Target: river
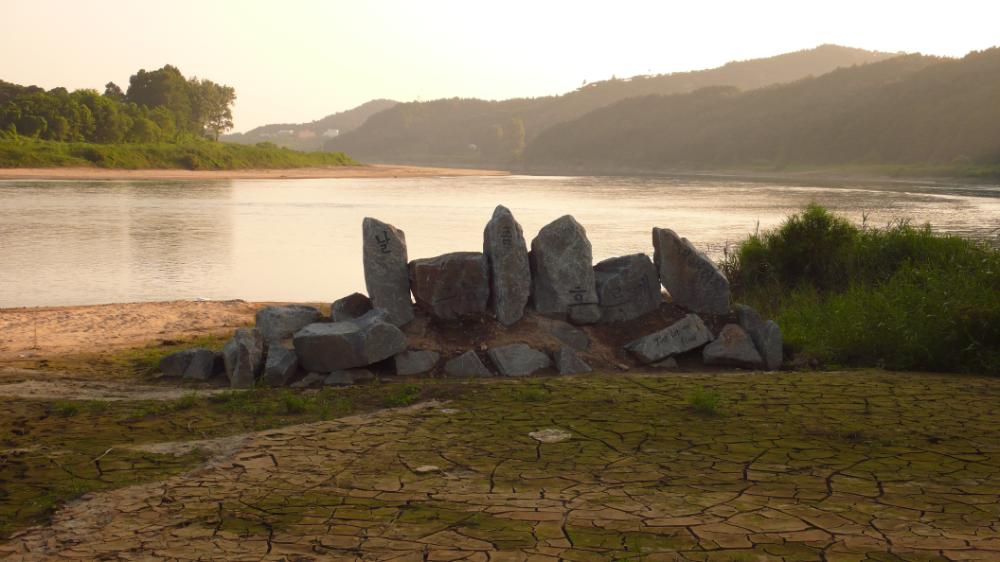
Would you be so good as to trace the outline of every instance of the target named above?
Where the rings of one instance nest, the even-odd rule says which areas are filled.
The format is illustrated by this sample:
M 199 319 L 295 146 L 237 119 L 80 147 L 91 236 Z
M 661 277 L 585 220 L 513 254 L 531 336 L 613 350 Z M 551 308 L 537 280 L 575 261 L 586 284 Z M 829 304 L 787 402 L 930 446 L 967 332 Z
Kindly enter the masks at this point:
M 634 252 L 652 253 L 649 230 L 654 226 L 671 228 L 713 256 L 720 257 L 724 248 L 758 229 L 771 228 L 810 202 L 817 202 L 856 221 L 879 227 L 897 219 L 932 224 L 936 230 L 985 239 L 996 245 L 1000 239 L 1000 186 L 906 182 L 855 182 L 823 185 L 656 177 L 558 177 L 510 176 L 391 179 L 244 180 L 208 181 L 0 181 L 0 307 L 85 304 L 203 298 L 327 302 L 354 291 L 364 291 L 361 257 L 361 220 L 371 215 L 405 230 L 411 259 L 455 251 L 481 251 L 483 226 L 498 203 L 508 206 L 523 226 L 528 243 L 540 227 L 562 215 L 571 213 L 586 227 L 597 260 Z

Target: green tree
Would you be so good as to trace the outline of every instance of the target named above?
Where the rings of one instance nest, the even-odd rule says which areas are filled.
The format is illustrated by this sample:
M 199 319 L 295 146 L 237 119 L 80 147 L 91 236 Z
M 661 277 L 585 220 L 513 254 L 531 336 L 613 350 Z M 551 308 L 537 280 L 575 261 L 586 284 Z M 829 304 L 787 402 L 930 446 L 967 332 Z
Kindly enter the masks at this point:
M 217 141 L 220 134 L 233 128 L 231 107 L 236 97 L 234 88 L 218 84 L 206 79 L 198 79 L 193 77 L 188 81 L 192 97 L 193 119 L 199 124 L 201 133 Z
M 126 95 L 126 101 L 146 108 L 165 107 L 175 114 L 177 123 L 185 130 L 200 134 L 201 125 L 194 118 L 190 88 L 188 82 L 177 68 L 171 65 L 166 65 L 160 69 L 152 71 L 140 70 L 130 77 L 130 82 Z

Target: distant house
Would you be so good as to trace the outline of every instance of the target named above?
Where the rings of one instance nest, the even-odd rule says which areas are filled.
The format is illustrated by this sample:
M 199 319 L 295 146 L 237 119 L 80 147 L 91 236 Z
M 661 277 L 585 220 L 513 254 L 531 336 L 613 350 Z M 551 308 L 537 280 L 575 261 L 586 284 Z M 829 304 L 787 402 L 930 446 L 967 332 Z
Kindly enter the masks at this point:
M 337 137 L 340 133 L 339 129 L 328 129 L 322 133 L 322 136 L 328 138 L 332 138 Z
M 276 133 L 277 136 L 290 136 L 294 135 L 295 131 L 291 129 L 287 129 L 289 130 L 278 130 Z
M 298 132 L 296 136 L 297 138 L 302 140 L 315 138 L 317 135 L 312 130 L 304 129 Z

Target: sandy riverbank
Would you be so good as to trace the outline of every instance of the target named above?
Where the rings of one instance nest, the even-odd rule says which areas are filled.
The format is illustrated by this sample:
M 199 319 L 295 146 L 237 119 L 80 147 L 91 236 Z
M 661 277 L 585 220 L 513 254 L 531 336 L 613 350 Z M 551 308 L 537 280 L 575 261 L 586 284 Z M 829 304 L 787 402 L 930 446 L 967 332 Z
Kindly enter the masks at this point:
M 256 311 L 267 303 L 236 301 L 178 301 L 28 308 L 0 309 L 0 364 L 70 353 L 104 351 L 140 346 L 152 341 L 178 339 L 197 335 L 227 332 L 239 326 L 252 325 Z
M 306 179 L 329 178 L 386 178 L 464 176 L 499 176 L 510 175 L 507 171 L 472 169 L 392 165 L 352 166 L 280 169 L 217 170 L 152 169 L 136 170 L 91 168 L 0 168 L 0 179 L 92 180 L 218 180 L 241 179 Z

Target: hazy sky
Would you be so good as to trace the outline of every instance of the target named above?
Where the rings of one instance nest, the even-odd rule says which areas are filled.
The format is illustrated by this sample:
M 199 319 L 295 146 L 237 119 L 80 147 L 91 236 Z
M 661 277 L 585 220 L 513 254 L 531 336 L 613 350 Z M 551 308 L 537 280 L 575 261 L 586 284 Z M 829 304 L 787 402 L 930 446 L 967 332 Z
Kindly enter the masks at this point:
M 16 83 L 100 89 L 110 80 L 126 88 L 129 76 L 140 68 L 154 69 L 170 62 L 184 72 L 236 87 L 235 125 L 238 132 L 266 123 L 310 121 L 379 97 L 404 101 L 456 96 L 495 99 L 556 94 L 577 88 L 583 81 L 714 67 L 731 60 L 761 57 L 831 43 L 884 51 L 910 51 L 954 56 L 1000 44 L 1000 4 L 997 0 L 879 1 L 740 0 L 728 1 L 581 1 L 291 0 L 269 1 L 235 0 L 0 0 L 5 21 L 0 38 L 0 79 Z

